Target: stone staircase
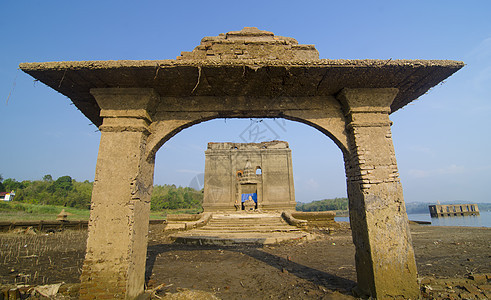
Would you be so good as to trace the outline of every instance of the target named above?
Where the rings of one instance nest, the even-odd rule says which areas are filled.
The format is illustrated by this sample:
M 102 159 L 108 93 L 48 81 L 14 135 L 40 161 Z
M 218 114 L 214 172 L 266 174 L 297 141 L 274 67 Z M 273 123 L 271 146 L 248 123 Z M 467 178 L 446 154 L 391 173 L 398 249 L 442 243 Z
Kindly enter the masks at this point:
M 200 228 L 179 232 L 171 236 L 176 242 L 189 244 L 210 245 L 256 244 L 257 245 L 271 244 L 289 240 L 308 238 L 309 234 L 296 227 L 288 225 L 283 219 L 279 213 L 275 214 L 271 213 L 238 213 L 222 214 L 214 213 L 208 224 Z

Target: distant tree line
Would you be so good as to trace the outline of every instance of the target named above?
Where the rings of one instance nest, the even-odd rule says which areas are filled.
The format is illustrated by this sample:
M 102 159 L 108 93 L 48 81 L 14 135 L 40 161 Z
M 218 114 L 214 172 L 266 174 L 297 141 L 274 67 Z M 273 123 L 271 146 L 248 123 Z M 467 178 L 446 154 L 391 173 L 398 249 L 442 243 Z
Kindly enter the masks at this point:
M 1 174 L 0 175 L 0 192 L 5 192 L 6 190 L 4 185 L 3 184 L 3 178 Z
M 298 203 L 296 207 L 296 211 L 316 211 L 339 210 L 348 210 L 348 198 L 336 198 L 334 199 L 327 199 L 318 201 L 314 201 L 309 203 Z M 407 203 L 406 201 L 406 212 L 409 214 L 428 214 L 429 212 L 428 206 L 437 203 L 419 202 L 413 202 Z M 480 211 L 491 211 L 491 203 L 477 203 Z M 451 204 L 472 203 L 467 201 L 448 201 L 443 204 Z
M 327 199 L 315 201 L 308 203 L 298 203 L 296 207 L 296 211 L 303 211 L 308 212 L 317 211 L 340 210 L 348 210 L 348 198 L 336 198 L 334 199 Z
M 4 179 L 0 174 L 0 192 L 5 191 L 15 191 L 15 196 L 14 201 L 35 204 L 56 205 L 86 209 L 90 207 L 91 198 L 93 183 L 88 181 L 78 182 L 69 176 L 62 176 L 55 180 L 49 174 L 44 176 L 42 180 L 25 180 L 20 182 L 10 178 Z M 201 209 L 202 205 L 203 195 L 202 191 L 198 191 L 189 187 L 177 187 L 174 185 L 155 185 L 153 191 L 151 198 L 151 209 L 155 211 L 166 209 Z
M 15 196 L 14 201 L 16 201 L 33 204 L 56 205 L 79 208 L 89 208 L 92 190 L 92 183 L 88 181 L 78 182 L 69 176 L 62 176 L 55 180 L 54 181 L 51 175 L 45 175 L 42 180 L 25 180 L 20 182 L 10 178 L 3 180 L 3 186 L 6 191 L 15 191 Z
M 157 211 L 167 209 L 202 209 L 203 195 L 202 191 L 198 191 L 192 188 L 188 187 L 177 187 L 174 185 L 154 185 L 153 192 L 151 198 L 151 210 Z

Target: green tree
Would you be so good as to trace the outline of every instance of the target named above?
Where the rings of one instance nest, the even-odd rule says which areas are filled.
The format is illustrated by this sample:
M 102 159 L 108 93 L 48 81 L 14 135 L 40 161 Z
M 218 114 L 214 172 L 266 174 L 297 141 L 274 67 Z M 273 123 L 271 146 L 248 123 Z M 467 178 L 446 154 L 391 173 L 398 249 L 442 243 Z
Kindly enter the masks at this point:
M 52 175 L 48 174 L 47 174 L 43 176 L 43 181 L 48 182 L 52 182 L 53 180 Z
M 6 191 L 11 191 L 13 190 L 17 192 L 17 190 L 19 190 L 25 187 L 25 185 L 21 182 L 16 181 L 16 180 L 11 178 L 7 178 L 2 182 L 4 186 Z
M 64 194 L 72 189 L 73 185 L 73 181 L 71 177 L 69 176 L 61 176 L 48 187 L 49 191 L 53 193 L 57 193 L 56 192 Z
M 192 208 L 201 209 L 202 205 L 203 193 L 188 187 L 177 187 L 174 185 L 155 185 L 153 191 L 151 198 L 151 209 L 155 211 L 167 209 L 185 209 Z
M 69 176 L 63 176 L 53 181 L 47 174 L 40 180 L 19 182 L 11 178 L 3 180 L 6 190 L 16 190 L 16 196 L 15 201 L 36 204 L 57 205 L 87 209 L 90 205 L 93 183 L 86 180 L 82 182 L 78 182 Z M 198 191 L 188 187 L 177 187 L 174 185 L 155 185 L 153 191 L 151 198 L 151 210 L 178 209 L 202 209 L 203 191 Z
M 299 211 L 316 211 L 339 210 L 347 210 L 348 208 L 348 199 L 346 198 L 337 198 L 333 199 L 326 199 L 318 201 L 314 201 L 309 203 L 298 203 L 296 209 Z
M 0 192 L 5 192 L 5 188 L 2 182 L 3 180 L 3 178 L 1 174 L 0 175 Z

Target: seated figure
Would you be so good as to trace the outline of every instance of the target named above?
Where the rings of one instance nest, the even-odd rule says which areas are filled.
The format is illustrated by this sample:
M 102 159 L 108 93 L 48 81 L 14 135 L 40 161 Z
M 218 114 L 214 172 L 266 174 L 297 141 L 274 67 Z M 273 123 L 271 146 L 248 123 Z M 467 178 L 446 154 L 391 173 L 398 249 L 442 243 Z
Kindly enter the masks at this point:
M 246 210 L 254 210 L 256 205 L 255 201 L 253 200 L 251 196 L 249 196 L 247 200 L 243 202 L 244 208 Z

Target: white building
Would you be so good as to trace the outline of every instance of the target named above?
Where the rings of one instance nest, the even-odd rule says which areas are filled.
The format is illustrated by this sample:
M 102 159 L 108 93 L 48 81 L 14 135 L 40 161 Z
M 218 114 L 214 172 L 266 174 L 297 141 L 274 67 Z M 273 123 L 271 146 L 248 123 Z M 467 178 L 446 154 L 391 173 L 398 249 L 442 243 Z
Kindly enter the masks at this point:
M 15 193 L 16 192 L 12 191 L 10 192 L 0 192 L 0 201 L 12 201 L 14 199 Z

